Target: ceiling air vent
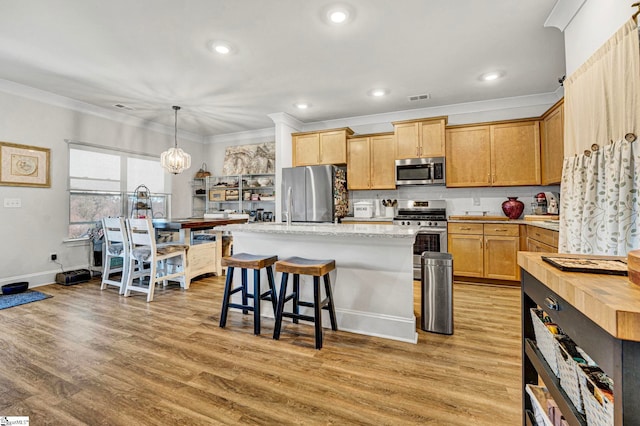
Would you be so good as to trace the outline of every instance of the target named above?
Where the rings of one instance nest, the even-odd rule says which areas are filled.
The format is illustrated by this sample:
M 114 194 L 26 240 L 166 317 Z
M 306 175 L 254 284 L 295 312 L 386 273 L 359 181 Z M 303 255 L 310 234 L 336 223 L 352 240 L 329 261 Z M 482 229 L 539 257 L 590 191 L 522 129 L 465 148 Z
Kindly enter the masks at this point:
M 129 111 L 134 110 L 134 108 L 126 106 L 127 105 L 119 104 L 115 104 L 114 107 L 121 109 L 127 110 Z
M 408 98 L 409 101 L 417 101 L 430 99 L 431 95 L 429 93 L 425 93 L 427 94 L 423 94 L 410 96 Z

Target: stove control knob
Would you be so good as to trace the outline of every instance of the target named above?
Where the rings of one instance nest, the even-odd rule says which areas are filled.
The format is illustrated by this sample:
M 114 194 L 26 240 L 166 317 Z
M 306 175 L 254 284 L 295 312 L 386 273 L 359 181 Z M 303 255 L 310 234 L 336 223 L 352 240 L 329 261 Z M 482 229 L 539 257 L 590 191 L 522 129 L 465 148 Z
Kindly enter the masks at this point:
M 421 222 L 418 221 L 417 224 L 419 227 L 421 224 Z
M 428 224 L 429 226 L 433 226 L 436 225 L 431 222 L 429 222 Z

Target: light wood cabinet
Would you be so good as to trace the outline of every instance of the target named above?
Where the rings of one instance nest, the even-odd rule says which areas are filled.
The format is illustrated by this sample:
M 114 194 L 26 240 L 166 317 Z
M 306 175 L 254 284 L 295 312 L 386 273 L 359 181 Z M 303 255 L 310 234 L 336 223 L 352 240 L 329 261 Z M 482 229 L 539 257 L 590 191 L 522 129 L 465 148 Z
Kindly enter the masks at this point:
M 491 185 L 491 134 L 489 126 L 470 126 L 446 129 L 446 186 L 451 187 L 474 187 Z
M 483 277 L 484 273 L 484 252 L 483 224 L 473 223 L 448 223 L 448 251 L 452 254 L 453 258 L 454 275 L 473 277 Z
M 558 231 L 538 227 L 531 225 L 527 225 L 527 251 L 539 252 L 556 253 L 558 252 Z
M 457 126 L 446 129 L 446 182 L 448 187 L 509 186 L 540 185 L 540 136 L 538 120 L 527 120 L 472 126 Z
M 491 125 L 491 152 L 492 186 L 505 186 L 540 185 L 540 145 L 539 122 L 537 121 L 518 122 L 503 124 Z
M 355 137 L 347 139 L 347 174 L 348 189 L 353 190 L 386 189 L 395 189 L 395 153 L 394 138 L 392 133 L 387 133 Z
M 490 224 L 448 223 L 448 250 L 453 256 L 454 275 L 459 276 L 515 281 L 520 280 L 520 274 L 517 262 L 517 254 L 520 245 L 519 230 L 519 224 Z
M 347 137 L 353 134 L 352 130 L 348 128 L 343 128 L 317 132 L 292 133 L 292 162 L 293 166 L 301 166 L 325 164 L 334 164 L 341 165 L 347 163 Z
M 393 122 L 396 142 L 396 159 L 439 157 L 445 156 L 445 128 L 447 121 L 447 117 L 434 117 L 434 118 Z
M 543 115 L 541 123 L 541 181 L 542 185 L 558 184 L 561 182 L 563 161 L 564 157 L 564 100 L 562 99 L 551 108 Z

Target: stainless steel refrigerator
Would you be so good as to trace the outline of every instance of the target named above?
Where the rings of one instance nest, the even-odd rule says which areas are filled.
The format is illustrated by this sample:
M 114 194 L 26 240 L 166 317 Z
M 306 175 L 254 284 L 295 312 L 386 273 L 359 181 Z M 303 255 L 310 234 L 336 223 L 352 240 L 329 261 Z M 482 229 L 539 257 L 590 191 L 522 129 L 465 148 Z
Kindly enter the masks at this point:
M 346 174 L 344 170 L 332 165 L 321 165 L 317 166 L 310 166 L 287 168 L 282 169 L 281 201 L 282 205 L 282 221 L 287 222 L 287 214 L 291 214 L 291 222 L 334 222 L 336 218 L 345 216 L 348 209 L 348 199 L 346 191 Z

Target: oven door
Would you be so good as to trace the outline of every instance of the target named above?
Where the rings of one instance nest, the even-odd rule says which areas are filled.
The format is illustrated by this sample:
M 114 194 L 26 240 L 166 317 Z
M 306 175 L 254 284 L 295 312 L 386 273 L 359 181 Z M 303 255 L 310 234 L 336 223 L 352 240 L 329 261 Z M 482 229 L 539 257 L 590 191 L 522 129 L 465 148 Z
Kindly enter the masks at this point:
M 447 252 L 447 228 L 428 228 L 422 227 L 417 231 L 413 247 L 413 272 L 414 280 L 421 280 L 421 258 L 423 252 Z

